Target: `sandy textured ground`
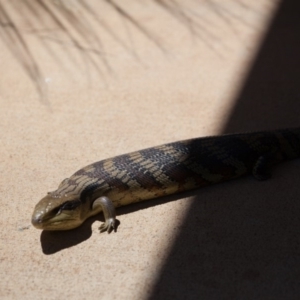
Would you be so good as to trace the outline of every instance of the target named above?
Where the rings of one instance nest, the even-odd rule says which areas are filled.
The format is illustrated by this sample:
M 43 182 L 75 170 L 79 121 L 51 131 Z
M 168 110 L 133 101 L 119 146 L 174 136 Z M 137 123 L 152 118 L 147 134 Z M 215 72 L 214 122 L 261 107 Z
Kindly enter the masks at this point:
M 299 82 L 300 64 L 299 4 L 295 1 L 252 1 L 234 0 L 170 1 L 164 0 L 150 1 L 34 1 L 0 1 L 0 126 L 1 130 L 0 167 L 1 216 L 0 245 L 0 299 L 300 299 L 300 242 L 299 161 L 289 162 L 275 169 L 272 181 L 260 182 L 247 178 L 181 195 L 118 209 L 119 228 L 117 233 L 99 234 L 98 229 L 102 216 L 90 220 L 78 229 L 64 232 L 42 232 L 32 227 L 30 220 L 35 203 L 48 191 L 55 189 L 61 180 L 87 164 L 119 154 L 181 139 L 220 133 L 299 126 L 300 104 Z

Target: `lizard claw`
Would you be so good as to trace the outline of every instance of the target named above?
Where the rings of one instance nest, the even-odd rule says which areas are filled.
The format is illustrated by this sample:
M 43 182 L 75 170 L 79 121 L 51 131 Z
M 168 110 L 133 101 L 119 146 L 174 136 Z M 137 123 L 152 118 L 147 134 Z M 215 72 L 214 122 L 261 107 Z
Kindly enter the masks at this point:
M 109 219 L 108 219 L 99 227 L 100 233 L 107 231 L 108 234 L 112 232 L 113 231 L 117 232 L 116 231 L 118 224 L 116 223 L 118 223 L 116 219 L 111 218 Z

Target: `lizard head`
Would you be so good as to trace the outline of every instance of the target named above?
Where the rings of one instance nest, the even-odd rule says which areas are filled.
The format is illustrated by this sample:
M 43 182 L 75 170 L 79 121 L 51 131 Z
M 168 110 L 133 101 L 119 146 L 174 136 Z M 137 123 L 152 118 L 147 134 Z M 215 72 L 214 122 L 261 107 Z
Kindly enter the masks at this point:
M 48 230 L 66 230 L 71 229 L 77 227 L 82 224 L 83 221 L 80 215 L 81 215 L 82 204 L 80 200 L 74 195 L 62 194 L 54 192 L 49 192 L 46 196 L 39 201 L 35 207 L 32 217 L 32 222 L 33 226 L 39 229 Z

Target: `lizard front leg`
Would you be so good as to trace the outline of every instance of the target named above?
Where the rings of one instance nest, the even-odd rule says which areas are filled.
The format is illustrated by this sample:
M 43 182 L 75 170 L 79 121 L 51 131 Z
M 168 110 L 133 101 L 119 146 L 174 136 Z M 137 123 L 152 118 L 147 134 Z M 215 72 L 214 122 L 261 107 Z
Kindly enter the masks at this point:
M 109 234 L 112 230 L 116 231 L 118 223 L 116 219 L 116 214 L 114 206 L 112 202 L 108 197 L 104 196 L 98 198 L 93 202 L 92 209 L 95 210 L 99 210 L 99 206 L 100 206 L 103 212 L 105 220 L 105 223 L 104 223 L 99 227 L 100 233 L 107 231 Z

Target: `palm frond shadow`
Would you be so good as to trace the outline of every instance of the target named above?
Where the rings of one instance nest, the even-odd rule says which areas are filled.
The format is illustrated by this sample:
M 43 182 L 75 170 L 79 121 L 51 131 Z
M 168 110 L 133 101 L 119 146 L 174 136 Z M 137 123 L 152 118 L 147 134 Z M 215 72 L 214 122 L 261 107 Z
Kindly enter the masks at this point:
M 28 37 L 34 37 L 42 48 L 63 69 L 65 58 L 60 57 L 54 45 L 64 47 L 64 52 L 68 60 L 73 64 L 78 64 L 74 49 L 79 53 L 82 60 L 85 64 L 93 67 L 102 78 L 108 73 L 114 73 L 109 61 L 105 46 L 104 38 L 102 36 L 104 32 L 108 35 L 134 59 L 142 62 L 132 42 L 134 30 L 145 38 L 164 54 L 168 52 L 163 40 L 160 35 L 152 30 L 125 7 L 113 0 L 103 0 L 93 6 L 86 0 L 80 0 L 71 3 L 59 0 L 46 1 L 40 0 L 25 0 L 21 2 L 15 1 L 0 3 L 0 37 L 13 56 L 33 82 L 40 96 L 45 96 L 45 86 L 42 67 L 37 58 L 36 53 Z M 187 27 L 191 34 L 205 44 L 210 50 L 217 51 L 214 45 L 218 38 L 214 33 L 213 26 L 208 19 L 175 0 L 152 0 L 151 5 L 157 6 L 170 16 L 175 19 L 183 26 Z M 106 5 L 118 15 L 129 33 L 125 37 L 112 26 L 104 17 L 101 10 L 97 5 Z M 223 11 L 211 0 L 206 2 L 224 22 L 230 25 L 230 13 L 225 18 Z M 203 5 L 204 1 L 198 4 Z

